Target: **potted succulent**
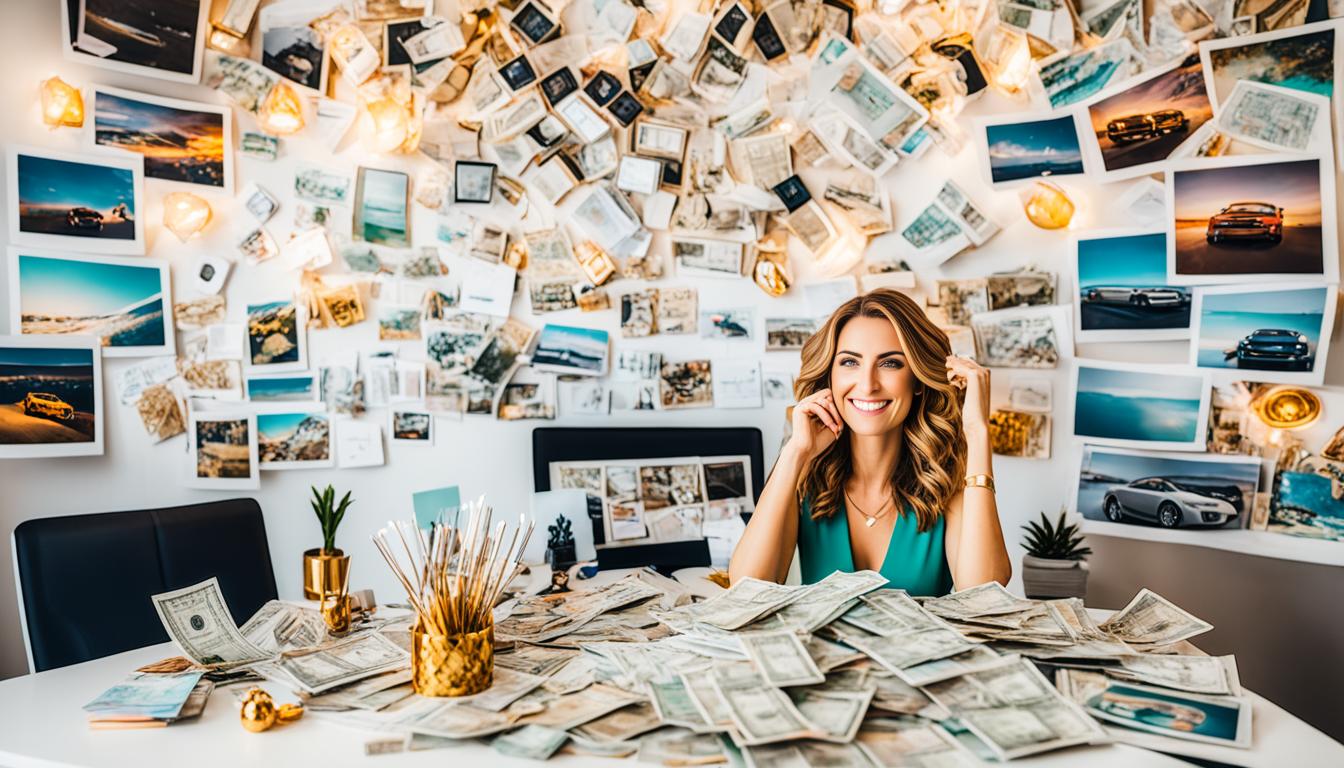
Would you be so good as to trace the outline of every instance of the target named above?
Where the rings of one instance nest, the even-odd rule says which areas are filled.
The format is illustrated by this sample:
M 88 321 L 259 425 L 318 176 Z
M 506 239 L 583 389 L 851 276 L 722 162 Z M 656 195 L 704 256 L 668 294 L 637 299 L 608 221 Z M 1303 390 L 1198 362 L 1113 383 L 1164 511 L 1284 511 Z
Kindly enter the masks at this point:
M 324 542 L 321 548 L 307 550 L 304 554 L 304 597 L 311 600 L 321 599 L 322 592 L 338 590 L 345 582 L 349 566 L 349 558 L 335 544 L 336 531 L 352 501 L 348 492 L 336 503 L 334 488 L 330 485 L 320 492 L 316 486 L 311 487 L 313 498 L 310 503 L 321 527 Z
M 1026 596 L 1035 599 L 1044 599 L 1073 597 L 1084 598 L 1086 594 L 1088 567 L 1085 558 L 1093 552 L 1087 546 L 1076 524 L 1065 524 L 1065 511 L 1061 510 L 1057 520 L 1053 525 L 1042 511 L 1040 523 L 1030 522 L 1022 527 L 1027 531 L 1022 542 L 1027 552 L 1023 559 L 1023 583 Z

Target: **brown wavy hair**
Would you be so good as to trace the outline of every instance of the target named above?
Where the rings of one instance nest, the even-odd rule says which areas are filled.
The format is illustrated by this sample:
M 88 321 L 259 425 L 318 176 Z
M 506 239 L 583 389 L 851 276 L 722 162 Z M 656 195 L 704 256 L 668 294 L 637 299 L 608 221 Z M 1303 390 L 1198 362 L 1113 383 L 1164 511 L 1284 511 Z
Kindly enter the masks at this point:
M 902 426 L 903 448 L 890 482 L 898 510 L 908 507 L 915 514 L 920 532 L 929 530 L 959 489 L 966 463 L 966 441 L 960 425 L 963 392 L 947 380 L 946 357 L 952 353 L 949 339 L 911 298 L 893 289 L 878 289 L 843 303 L 805 343 L 801 355 L 801 368 L 795 384 L 795 396 L 799 400 L 831 385 L 830 376 L 841 331 L 847 322 L 856 317 L 887 319 L 893 325 L 911 370 L 924 391 L 914 399 Z M 840 438 L 811 461 L 800 475 L 796 491 L 799 501 L 810 499 L 813 520 L 834 515 L 842 504 L 844 487 L 851 471 L 851 441 Z

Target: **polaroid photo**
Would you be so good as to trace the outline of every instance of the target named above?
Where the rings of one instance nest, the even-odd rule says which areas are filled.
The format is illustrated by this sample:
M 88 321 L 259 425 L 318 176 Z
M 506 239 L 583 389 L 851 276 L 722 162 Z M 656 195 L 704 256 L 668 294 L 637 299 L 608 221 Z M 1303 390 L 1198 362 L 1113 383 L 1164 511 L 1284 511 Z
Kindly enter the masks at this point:
M 1211 391 L 1210 372 L 1177 365 L 1150 365 L 1078 359 L 1071 370 L 1071 390 L 1074 394 L 1073 435 L 1088 443 L 1159 450 L 1204 451 Z
M 812 196 L 799 176 L 794 174 L 771 188 L 790 214 L 812 200 Z
M 495 183 L 497 165 L 490 163 L 460 160 L 455 163 L 454 172 L 454 203 L 488 203 L 492 200 Z
M 711 360 L 690 360 L 684 361 L 663 362 L 659 378 L 659 390 L 661 407 L 668 410 L 692 408 L 705 408 L 713 406 L 713 381 Z
M 256 415 L 259 470 L 317 469 L 330 468 L 335 465 L 334 456 L 332 416 L 319 404 L 308 406 L 276 405 L 263 407 Z
M 561 415 L 566 416 L 608 415 L 610 411 L 610 389 L 605 381 L 590 377 L 580 377 L 562 376 L 557 379 L 557 398 Z
M 1085 167 L 1078 129 L 1072 113 L 1055 113 L 1046 117 L 1025 120 L 1019 115 L 995 116 L 982 120 L 977 131 L 980 166 L 986 182 L 997 190 L 1025 185 L 1043 177 L 1052 179 L 1085 174 Z
M 853 118 L 840 111 L 828 111 L 814 116 L 808 123 L 810 133 L 818 139 L 832 157 L 854 167 L 862 169 L 877 177 L 884 175 L 899 161 L 899 155 L 892 149 L 885 147 L 867 135 Z
M 256 131 L 243 131 L 240 138 L 238 151 L 243 155 L 251 158 L 268 162 L 272 162 L 279 158 L 279 139 Z
M 1068 308 L 1061 306 L 1020 307 L 977 314 L 971 317 L 970 324 L 976 342 L 976 361 L 985 367 L 1024 368 L 1042 369 L 1058 367 L 1062 359 L 1071 355 L 1073 348 Z
M 554 115 L 548 115 L 523 133 L 543 149 L 551 148 L 569 135 L 569 130 L 566 124 Z
M 208 295 L 219 294 L 223 289 L 232 266 L 232 262 L 219 254 L 207 253 L 198 253 L 194 258 L 190 273 L 193 290 L 201 294 Z
M 643 105 L 637 98 L 627 91 L 621 93 L 607 104 L 606 108 L 623 127 L 629 128 L 643 110 Z
M 279 253 L 279 249 L 270 234 L 264 227 L 259 226 L 244 234 L 236 245 L 236 250 L 245 257 L 249 264 L 256 265 L 276 257 Z
M 1335 215 L 1336 204 L 1333 164 L 1331 156 L 1297 156 L 1273 154 L 1252 157 L 1238 156 L 1172 161 L 1166 173 L 1168 283 L 1175 285 L 1225 284 L 1314 279 L 1333 284 L 1339 280 Z
M 307 369 L 306 313 L 302 304 L 292 299 L 246 304 L 247 340 L 246 361 L 249 373 L 272 372 L 276 373 Z
M 579 184 L 579 177 L 575 169 L 571 167 L 564 153 L 558 152 L 523 175 L 524 180 L 552 205 L 556 205 L 572 190 Z
M 610 253 L 617 252 L 624 242 L 641 229 L 638 218 L 620 193 L 609 186 L 597 186 L 589 185 L 586 189 L 586 194 L 575 207 L 569 220 L 586 234 L 587 238 L 576 238 L 576 242 L 591 240 L 601 249 Z M 590 270 L 586 270 L 594 284 L 601 284 L 606 280 L 600 279 Z M 576 257 L 582 265 L 585 259 L 576 247 Z
M 391 19 L 382 25 L 382 66 L 393 67 L 411 65 L 415 63 L 406 45 L 410 39 L 427 31 L 444 22 L 437 18 L 420 16 L 407 19 Z M 417 48 L 418 53 L 424 49 Z
M 351 468 L 375 466 L 383 466 L 385 462 L 382 435 L 382 425 L 348 418 L 334 420 L 336 443 L 335 447 L 336 465 L 341 468 Z
M 200 82 L 211 4 L 205 0 L 166 0 L 162 2 L 125 2 L 121 0 L 63 0 L 59 3 L 61 16 L 61 43 L 65 56 L 78 63 L 138 75 L 193 84 Z
M 699 314 L 700 339 L 724 339 L 750 341 L 754 337 L 755 313 L 753 309 L 740 307 L 738 308 L 701 310 Z
M 1215 113 L 1221 112 L 1221 106 L 1230 96 L 1238 79 L 1292 88 L 1331 98 L 1340 79 L 1341 60 L 1337 52 L 1338 23 L 1332 19 L 1268 32 L 1206 40 L 1199 43 L 1199 54 Z
M 599 69 L 588 81 L 584 86 L 584 93 L 599 107 L 605 107 L 621 92 L 622 86 L 619 79 L 604 70 Z
M 569 66 L 564 66 L 551 73 L 541 80 L 540 88 L 549 105 L 554 109 L 559 104 L 578 91 L 580 87 L 574 69 Z
M 697 310 L 698 299 L 697 290 L 692 287 L 668 287 L 659 290 L 655 308 L 656 316 L 655 327 L 660 334 L 692 334 L 696 332 L 698 315 Z
M 233 193 L 232 128 L 231 110 L 227 107 L 155 96 L 95 84 L 88 96 L 91 108 L 85 131 L 90 145 L 137 153 L 144 158 L 143 178 L 175 182 Z
M 626 155 L 621 158 L 619 170 L 616 179 L 616 186 L 623 191 L 646 195 L 650 195 L 658 191 L 661 181 L 663 164 L 658 160 L 641 157 L 634 155 Z
M 144 255 L 145 249 L 142 158 L 123 152 L 102 149 L 88 153 L 59 152 L 12 145 L 7 149 L 9 217 L 9 243 L 13 245 L 60 248 L 123 255 Z
M 100 341 L 86 336 L 0 336 L 0 389 L 10 410 L 0 425 L 0 458 L 40 458 L 102 455 L 104 451 L 104 432 L 102 374 Z
M 1130 40 L 1122 37 L 1091 48 L 1062 56 L 1039 67 L 1037 78 L 1040 90 L 1051 108 L 1060 109 L 1092 98 L 1114 83 L 1121 82 L 1139 71 L 1142 59 Z
M 750 40 L 754 25 L 754 17 L 741 2 L 734 0 L 720 6 L 718 11 L 713 20 L 711 30 L 721 40 L 736 51 L 744 51 L 747 44 Z
M 540 332 L 536 349 L 531 358 L 531 366 L 539 370 L 568 375 L 606 376 L 610 343 L 608 332 L 599 329 L 547 323 Z
M 990 307 L 987 278 L 982 277 L 965 279 L 937 281 L 937 304 L 941 309 L 944 323 L 951 325 L 969 327 L 973 315 L 990 311 Z
M 637 154 L 676 161 L 680 161 L 683 157 L 690 132 L 687 128 L 660 121 L 649 119 L 641 119 L 636 122 L 633 129 L 632 144 L 633 151 Z
M 514 421 L 532 419 L 555 419 L 557 409 L 556 376 L 531 373 L 526 369 L 522 369 L 510 382 L 505 385 L 500 393 L 496 413 L 497 418 L 502 421 Z
M 1082 137 L 1084 163 L 1104 181 L 1118 181 L 1148 174 L 1160 169 L 1159 164 L 1175 153 L 1192 138 L 1201 126 L 1213 119 L 1214 115 L 1197 53 L 1171 65 L 1119 84 L 1083 105 L 1078 112 L 1078 135 Z
M 279 207 L 279 200 L 255 182 L 250 182 L 242 194 L 243 206 L 247 212 L 253 216 L 260 224 L 267 223 Z
M 188 440 L 188 464 L 185 483 L 190 487 L 218 490 L 256 490 L 259 486 L 259 451 L 256 414 L 247 411 L 219 410 L 201 410 L 191 407 L 188 414 L 187 430 Z
M 818 329 L 818 321 L 814 318 L 777 318 L 767 317 L 765 321 L 766 325 L 766 352 L 795 351 L 800 351 L 806 342 Z
M 422 338 L 421 327 L 422 314 L 420 305 L 396 305 L 380 300 L 377 310 L 378 335 L 379 341 L 417 341 Z
M 522 362 L 522 358 L 531 346 L 537 332 L 529 326 L 513 318 L 509 318 L 495 329 L 483 350 L 471 368 L 470 373 L 484 384 L 497 390 L 503 386 Z
M 656 320 L 658 297 L 658 289 L 654 288 L 621 295 L 621 314 L 620 325 L 622 336 L 628 338 L 647 337 L 657 332 Z
M 834 109 L 853 119 L 871 139 L 893 149 L 900 146 L 929 120 L 927 109 L 873 65 L 854 43 L 830 31 L 817 46 L 811 62 L 807 101 L 824 109 Z M 881 103 L 884 107 L 879 110 L 871 108 L 874 103 Z
M 171 281 L 168 262 L 156 259 L 84 255 L 12 246 L 8 249 L 9 327 L 22 335 L 59 335 L 92 336 L 100 338 L 102 354 L 107 357 L 137 357 L 174 354 L 175 336 L 171 323 Z
M 393 443 L 399 445 L 415 445 L 429 447 L 434 444 L 434 417 L 432 413 L 422 410 L 391 408 L 389 412 L 389 430 Z
M 260 403 L 297 402 L 321 402 L 321 390 L 318 372 L 305 371 L 293 373 L 249 375 L 244 378 L 244 398 L 250 401 Z
M 1337 286 L 1317 284 L 1283 284 L 1267 286 L 1216 286 L 1195 288 L 1192 311 L 1194 342 L 1191 346 L 1190 365 L 1211 371 L 1215 383 L 1246 380 L 1290 384 L 1322 385 L 1327 353 L 1335 315 Z
M 741 277 L 744 249 L 741 243 L 731 241 L 672 236 L 671 241 L 672 253 L 679 275 L 692 276 L 731 278 Z
M 226 301 L 223 295 L 206 295 L 187 301 L 179 301 L 174 304 L 173 313 L 173 322 L 178 331 L 199 330 L 207 326 L 224 322 L 226 318 Z
M 501 65 L 498 70 L 500 76 L 512 90 L 518 91 L 538 81 L 538 75 L 525 54 L 521 54 L 515 58 Z
M 356 239 L 379 245 L 405 248 L 411 245 L 410 224 L 410 177 L 405 172 L 359 167 L 357 175 L 354 209 L 353 235 Z
M 1166 231 L 1153 228 L 1088 231 L 1074 239 L 1074 332 L 1077 343 L 1190 339 L 1192 294 L 1190 287 L 1167 284 Z
M 308 24 L 322 12 L 307 4 L 275 3 L 260 9 L 256 17 L 261 41 L 261 60 L 263 65 L 291 82 L 317 93 L 325 93 L 327 89 L 330 61 L 324 36 Z
M 592 144 L 610 133 L 612 127 L 582 98 L 570 98 L 554 107 L 555 113 L 581 141 L 585 145 L 584 149 L 585 153 Z M 596 169 L 591 174 L 585 168 L 585 176 L 595 176 L 605 175 Z
M 757 17 L 751 31 L 751 37 L 752 41 L 763 58 L 768 62 L 776 59 L 787 54 L 788 50 L 782 39 L 768 9 Z
M 1083 449 L 1073 511 L 1087 521 L 1133 525 L 1152 531 L 1156 522 L 1161 528 L 1195 530 L 1239 529 L 1247 526 L 1259 490 L 1262 460 L 1258 457 L 1213 454 L 1165 453 L 1086 445 Z M 1211 491 L 1193 499 L 1200 505 L 1181 503 L 1180 490 L 1183 486 Z M 1151 503 L 1165 496 L 1166 505 Z
M 213 54 L 206 60 L 205 85 L 223 94 L 240 109 L 253 115 L 258 115 L 266 99 L 280 81 L 280 76 L 252 59 L 235 56 Z
M 1216 123 L 1218 131 L 1236 140 L 1271 151 L 1295 153 L 1328 154 L 1330 147 L 1330 99 L 1310 92 L 1245 80 L 1237 82 L 1221 108 Z
M 537 0 L 528 0 L 518 6 L 509 20 L 510 26 L 534 45 L 544 42 L 558 32 L 561 28 L 560 21 L 550 10 L 547 6 Z
M 351 191 L 351 177 L 346 173 L 332 173 L 319 166 L 313 165 L 302 165 L 295 173 L 295 183 L 294 192 L 300 198 L 321 205 L 348 205 Z

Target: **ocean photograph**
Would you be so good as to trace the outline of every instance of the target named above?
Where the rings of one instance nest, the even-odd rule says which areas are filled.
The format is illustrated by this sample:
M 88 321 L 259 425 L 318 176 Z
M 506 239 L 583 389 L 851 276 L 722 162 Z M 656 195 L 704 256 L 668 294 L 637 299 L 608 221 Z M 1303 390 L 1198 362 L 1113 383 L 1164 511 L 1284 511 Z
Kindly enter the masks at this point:
M 95 89 L 93 114 L 94 136 L 97 144 L 134 152 L 144 156 L 144 177 L 222 188 L 226 185 L 226 148 L 225 125 L 228 113 L 223 109 L 202 104 L 199 109 L 186 108 L 187 102 L 182 102 L 182 106 L 171 106 L 159 98 L 109 92 Z
M 1084 437 L 1142 442 L 1193 442 L 1200 436 L 1203 426 L 1200 422 L 1201 404 L 1206 394 L 1204 377 L 1173 374 L 1159 376 L 1147 371 L 1125 371 L 1079 364 L 1075 403 L 1075 434 Z
M 135 174 L 128 168 L 65 160 L 29 154 L 19 153 L 17 158 L 18 222 L 20 233 L 117 240 L 132 242 L 136 241 L 135 220 Z
M 98 336 L 104 347 L 165 347 L 171 338 L 164 309 L 164 288 L 167 268 L 158 262 L 148 262 L 143 266 L 119 258 L 88 256 L 73 257 L 41 256 L 10 249 L 10 257 L 17 260 L 18 306 L 19 323 L 23 334 L 69 334 Z
M 1042 176 L 1055 176 L 1079 174 L 1084 172 L 1082 152 L 1073 117 L 1068 115 L 1053 119 L 986 125 L 985 132 L 991 178 L 994 184 Z
M 406 173 L 369 168 L 359 168 L 355 209 L 355 236 L 367 242 L 396 247 L 409 247 L 408 199 L 409 179 Z
M 301 374 L 253 377 L 246 378 L 246 398 L 255 402 L 292 402 L 313 401 L 318 399 L 313 375 L 308 373 Z
M 321 412 L 282 412 L 278 413 L 261 413 L 257 415 L 258 450 L 260 469 L 275 469 L 282 465 L 298 463 L 309 466 L 315 466 L 332 461 L 330 416 Z
M 1188 329 L 1190 325 L 1190 288 L 1167 285 L 1167 253 L 1165 232 L 1079 238 L 1076 251 L 1079 299 L 1079 322 L 1081 331 L 1113 330 L 1134 331 L 1158 329 Z
M 1206 292 L 1202 294 L 1196 345 L 1196 365 L 1202 368 L 1312 371 L 1314 367 L 1331 287 L 1314 287 L 1266 291 L 1248 290 Z
M 0 344 L 0 446 L 82 443 L 95 441 L 97 394 L 95 390 L 94 352 L 88 348 L 68 347 L 8 346 Z
M 594 375 L 604 375 L 607 366 L 609 335 L 605 330 L 547 324 L 540 333 L 538 346 L 532 358 L 532 365 L 570 373 Z
M 1239 43 L 1235 37 L 1213 42 L 1213 47 L 1207 52 L 1211 84 L 1216 102 L 1221 104 L 1231 93 L 1237 81 L 1243 79 L 1309 92 L 1329 98 L 1334 94 L 1335 29 L 1327 28 L 1308 32 L 1298 30 L 1274 39 L 1251 44 Z
M 1204 528 L 1239 528 L 1244 526 L 1252 509 L 1260 478 L 1260 459 L 1252 457 L 1210 456 L 1146 453 L 1085 445 L 1081 465 L 1076 501 L 1076 511 L 1087 519 L 1157 527 L 1156 512 L 1163 503 L 1188 507 L 1189 501 L 1207 505 L 1226 501 L 1227 507 L 1217 511 L 1232 515 Z M 1173 485 L 1163 487 L 1148 487 L 1155 478 Z M 1107 515 L 1107 499 L 1114 499 L 1110 514 L 1121 517 L 1117 521 Z

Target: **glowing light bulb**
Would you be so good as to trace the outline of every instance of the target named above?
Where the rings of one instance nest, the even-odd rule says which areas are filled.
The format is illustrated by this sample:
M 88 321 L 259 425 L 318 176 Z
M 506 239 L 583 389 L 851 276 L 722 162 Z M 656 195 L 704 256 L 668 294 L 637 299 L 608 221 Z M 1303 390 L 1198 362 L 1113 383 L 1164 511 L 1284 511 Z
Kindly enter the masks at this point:
M 370 151 L 381 153 L 387 153 L 395 151 L 405 143 L 410 132 L 406 108 L 392 98 L 383 98 L 378 100 L 366 103 L 360 117 L 361 133 L 365 144 Z
M 211 208 L 206 200 L 194 194 L 186 192 L 173 192 L 164 197 L 163 225 L 185 243 L 193 236 L 201 231 L 209 222 L 212 216 Z
M 79 127 L 84 123 L 84 106 L 81 92 L 76 88 L 66 83 L 59 76 L 54 76 L 42 82 L 40 88 L 42 116 L 44 124 L 51 128 L 64 126 Z
M 1024 210 L 1027 217 L 1033 224 L 1044 229 L 1060 229 L 1068 226 L 1076 210 L 1075 205 L 1063 189 L 1049 181 L 1038 181 L 1024 197 Z
M 283 81 L 278 81 L 268 94 L 259 111 L 259 125 L 264 132 L 276 136 L 289 135 L 302 129 L 305 124 L 302 100 L 294 89 Z

